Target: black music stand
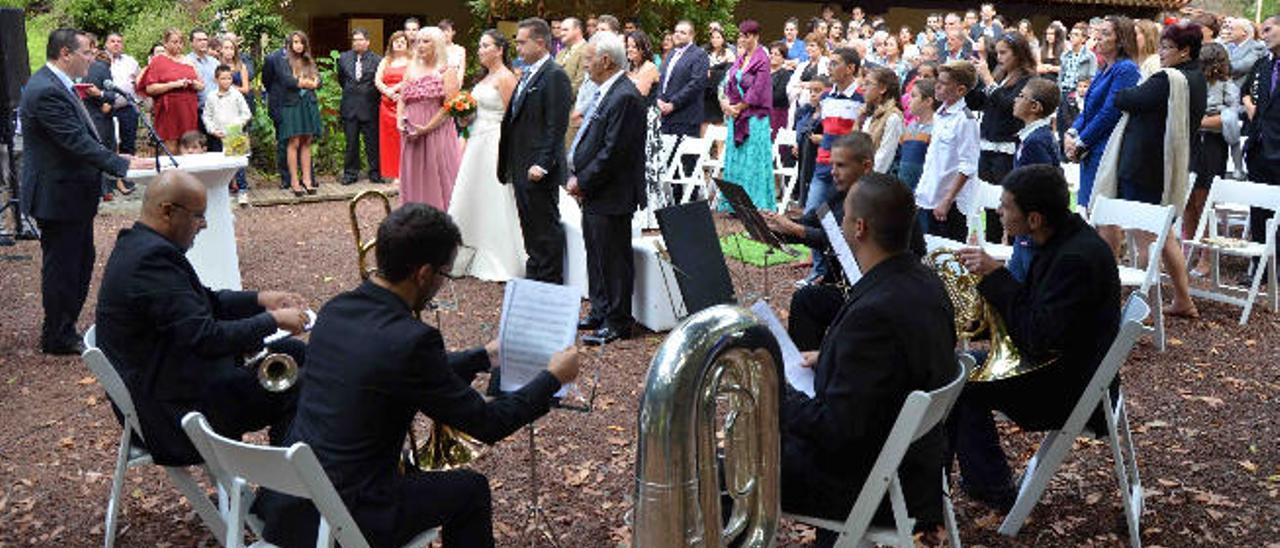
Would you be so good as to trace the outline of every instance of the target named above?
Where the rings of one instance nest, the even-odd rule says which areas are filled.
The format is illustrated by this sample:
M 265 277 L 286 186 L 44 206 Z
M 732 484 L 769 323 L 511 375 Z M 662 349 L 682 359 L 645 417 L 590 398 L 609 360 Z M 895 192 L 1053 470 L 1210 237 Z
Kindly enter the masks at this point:
M 744 302 L 752 302 L 759 298 L 770 301 L 769 282 L 769 258 L 773 250 L 777 250 L 790 257 L 796 257 L 800 254 L 786 245 L 778 236 L 769 229 L 768 225 L 745 191 L 740 185 L 718 178 L 714 178 L 716 185 L 746 230 L 751 239 L 768 246 L 764 255 L 763 276 L 763 286 L 759 296 L 747 296 Z M 745 255 L 741 252 L 740 237 L 734 239 L 740 255 L 745 260 Z

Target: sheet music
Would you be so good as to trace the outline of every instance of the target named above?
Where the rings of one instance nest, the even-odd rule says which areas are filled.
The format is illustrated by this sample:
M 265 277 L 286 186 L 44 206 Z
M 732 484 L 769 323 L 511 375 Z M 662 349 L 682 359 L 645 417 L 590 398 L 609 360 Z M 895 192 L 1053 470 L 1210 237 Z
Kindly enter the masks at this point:
M 800 351 L 788 334 L 768 304 L 762 300 L 758 300 L 752 305 L 751 310 L 768 328 L 778 341 L 784 364 L 784 370 L 787 382 L 793 387 L 811 397 L 815 397 L 815 390 L 814 386 L 815 374 L 813 370 L 802 365 L 803 359 Z
M 823 209 L 818 212 L 821 224 L 836 255 L 851 287 L 859 281 L 862 275 L 857 263 L 840 227 L 829 208 L 823 205 Z
M 501 360 L 501 390 L 505 392 L 518 390 L 545 369 L 552 355 L 573 345 L 576 337 L 580 298 L 577 288 L 523 279 L 512 279 L 506 285 L 499 331 L 499 349 Z M 564 396 L 573 384 L 565 384 L 556 395 Z

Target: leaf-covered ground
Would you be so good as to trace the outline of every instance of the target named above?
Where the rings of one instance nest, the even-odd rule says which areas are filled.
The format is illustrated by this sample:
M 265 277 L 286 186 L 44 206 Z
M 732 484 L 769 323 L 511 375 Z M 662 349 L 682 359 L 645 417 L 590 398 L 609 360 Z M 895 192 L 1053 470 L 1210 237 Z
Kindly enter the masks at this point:
M 1238 309 L 1200 301 L 1201 321 L 1169 319 L 1170 348 L 1162 354 L 1144 342 L 1122 372 L 1147 496 L 1141 538 L 1146 546 L 1276 546 L 1280 533 L 1280 444 L 1277 440 L 1280 322 L 1268 308 L 1258 308 L 1247 326 L 1237 326 Z M 38 244 L 26 242 L 0 250 L 0 502 L 0 546 L 91 546 L 102 543 L 103 516 L 120 431 L 104 395 L 77 357 L 46 357 L 36 350 L 40 317 Z M 600 371 L 597 411 L 588 415 L 555 411 L 538 423 L 543 502 L 563 546 L 614 546 L 629 540 L 636 414 L 646 367 L 663 335 L 650 333 L 610 346 L 604 356 L 588 360 L 586 375 Z M 289 288 L 310 297 L 315 306 L 358 283 L 345 202 L 238 210 L 236 230 L 246 288 Z M 1011 540 L 995 533 L 1001 517 L 957 494 L 957 509 L 963 542 L 970 546 L 1118 546 L 1129 542 L 1106 445 L 1081 440 L 1019 536 Z M 211 537 L 157 469 L 129 471 L 119 546 L 187 546 L 212 544 Z M 522 529 L 528 492 L 526 437 L 522 432 L 490 449 L 474 466 L 491 479 L 498 544 L 512 547 L 528 539 Z M 452 348 L 478 344 L 494 331 L 503 286 L 466 279 L 457 285 L 461 307 L 439 315 L 447 341 Z M 97 220 L 97 273 L 81 327 L 91 324 L 97 284 L 118 230 L 133 223 L 133 214 L 118 206 Z M 785 317 L 793 280 L 803 275 L 803 266 L 776 268 L 769 278 L 774 307 Z M 1018 463 L 1033 453 L 1038 434 L 1006 434 L 1006 450 Z M 763 278 L 758 269 L 730 262 L 739 292 L 757 292 Z M 802 544 L 812 538 L 812 530 L 785 524 L 778 544 Z M 738 229 L 735 222 L 720 219 L 721 235 Z

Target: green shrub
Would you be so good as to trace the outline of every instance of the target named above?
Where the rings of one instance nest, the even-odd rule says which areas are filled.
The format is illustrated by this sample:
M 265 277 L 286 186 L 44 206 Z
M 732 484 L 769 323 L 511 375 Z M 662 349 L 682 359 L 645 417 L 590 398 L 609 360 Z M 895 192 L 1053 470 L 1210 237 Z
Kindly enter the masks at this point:
M 315 56 L 321 76 L 321 87 L 316 90 L 322 122 L 322 133 L 317 140 L 313 156 L 314 168 L 317 173 L 325 174 L 340 175 L 342 171 L 346 146 L 340 111 L 342 92 L 338 77 L 338 51 L 330 51 L 328 56 Z

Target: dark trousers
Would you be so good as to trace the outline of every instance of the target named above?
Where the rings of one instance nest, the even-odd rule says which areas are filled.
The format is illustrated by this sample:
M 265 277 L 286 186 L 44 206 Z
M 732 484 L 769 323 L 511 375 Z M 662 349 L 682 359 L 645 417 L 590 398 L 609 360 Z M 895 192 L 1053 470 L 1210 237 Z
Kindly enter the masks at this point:
M 120 136 L 119 143 L 119 152 L 123 154 L 128 154 L 133 155 L 137 153 L 137 148 L 136 144 L 139 120 L 139 115 L 137 110 L 134 106 L 130 105 L 125 107 L 114 110 L 113 114 L 118 123 Z
M 75 221 L 36 220 L 41 233 L 42 266 L 41 277 L 42 302 L 44 313 L 41 335 L 41 345 L 73 345 L 79 338 L 76 323 L 82 310 L 90 284 L 95 256 L 93 222 L 91 218 Z
M 801 351 L 819 350 L 825 334 L 844 303 L 844 292 L 832 285 L 821 284 L 802 287 L 793 293 L 789 310 L 788 333 Z
M 277 166 L 281 179 L 280 188 L 285 189 L 291 187 L 291 175 L 288 168 L 287 159 L 287 139 L 276 138 L 276 160 Z M 268 102 L 269 114 L 278 137 L 281 120 L 281 106 L 275 105 Z
M 631 248 L 631 215 L 607 215 L 583 213 L 583 231 L 586 253 L 589 290 L 591 306 L 590 316 L 603 321 L 607 326 L 625 333 L 632 323 L 632 298 L 635 274 L 634 259 Z
M 390 546 L 401 546 L 421 532 L 441 525 L 443 546 L 494 547 L 492 528 L 492 503 L 488 481 L 484 475 L 470 470 L 449 470 L 451 471 L 412 472 L 397 482 L 400 503 L 397 509 L 396 529 Z
M 358 178 L 360 167 L 359 147 L 361 135 L 363 137 L 366 161 L 369 167 L 368 171 L 370 179 L 379 178 L 379 149 L 378 120 L 375 112 L 371 119 L 362 121 L 354 118 L 343 118 L 343 124 L 345 139 L 345 150 L 343 180 L 353 182 Z
M 246 375 L 237 375 L 207 388 L 208 392 L 202 399 L 207 403 L 200 411 L 205 414 L 212 428 L 218 433 L 237 439 L 244 434 L 269 427 L 269 441 L 272 445 L 281 446 L 295 415 L 296 404 L 302 385 L 296 384 L 288 390 L 280 392 L 271 392 L 262 387 L 257 375 L 257 369 L 253 369 Z M 286 338 L 269 346 L 269 352 L 289 354 L 300 367 L 305 366 L 306 344 L 297 338 Z
M 968 385 L 961 393 L 947 420 L 948 442 L 948 453 L 943 460 L 949 467 L 953 457 L 958 461 L 961 474 L 967 490 L 972 492 L 991 493 L 1012 489 L 1012 473 L 1001 445 L 994 421 L 993 412 L 1002 396 L 998 393 L 993 393 L 984 385 L 977 389 L 969 388 L 977 385 Z
M 1013 170 L 1014 162 L 1014 155 L 988 151 L 982 151 L 979 158 L 978 169 L 979 178 L 993 185 L 1000 185 L 1007 174 Z M 1003 226 L 998 214 L 994 211 L 984 210 L 986 241 L 992 243 L 1001 243 L 1003 238 Z
M 967 242 L 967 232 L 966 219 L 960 212 L 957 206 L 953 203 L 945 221 L 938 221 L 934 218 L 932 209 L 919 209 L 917 214 L 920 227 L 923 233 L 946 238 L 956 241 Z
M 519 183 L 514 184 L 515 195 L 521 228 L 528 256 L 526 264 L 526 277 L 538 281 L 563 285 L 563 274 L 565 250 L 565 238 L 558 208 L 559 187 L 545 180 L 539 182 Z

